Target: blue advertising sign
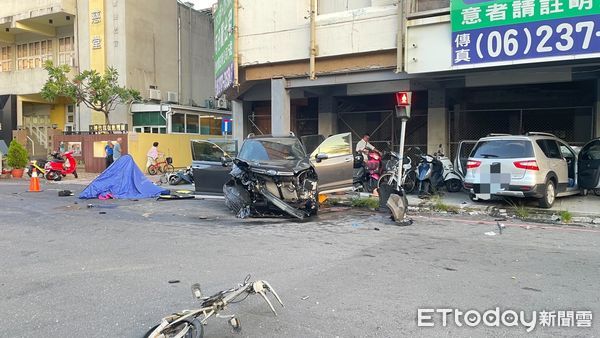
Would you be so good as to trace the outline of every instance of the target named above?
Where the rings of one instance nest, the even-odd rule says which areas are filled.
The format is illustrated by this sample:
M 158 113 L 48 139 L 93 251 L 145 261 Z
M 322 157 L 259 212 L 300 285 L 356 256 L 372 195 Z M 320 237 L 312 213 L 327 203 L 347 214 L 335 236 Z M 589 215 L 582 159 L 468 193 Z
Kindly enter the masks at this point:
M 466 32 L 455 32 L 452 36 L 454 49 L 453 65 L 477 64 L 504 61 L 512 61 L 526 59 L 562 56 L 567 56 L 600 52 L 600 16 L 591 16 L 526 23 L 514 25 L 479 29 Z
M 452 66 L 457 67 L 470 67 L 569 59 L 600 56 L 600 6 L 594 4 L 594 0 L 504 0 L 490 1 L 468 0 L 451 0 L 452 50 Z

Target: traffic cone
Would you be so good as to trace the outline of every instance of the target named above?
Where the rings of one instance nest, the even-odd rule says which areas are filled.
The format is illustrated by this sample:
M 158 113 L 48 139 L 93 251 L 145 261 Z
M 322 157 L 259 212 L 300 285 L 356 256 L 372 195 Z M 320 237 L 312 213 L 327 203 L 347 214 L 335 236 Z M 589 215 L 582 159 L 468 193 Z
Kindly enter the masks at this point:
M 41 192 L 40 183 L 40 182 L 39 178 L 37 174 L 37 170 L 34 169 L 30 181 L 29 190 L 27 191 L 32 192 Z

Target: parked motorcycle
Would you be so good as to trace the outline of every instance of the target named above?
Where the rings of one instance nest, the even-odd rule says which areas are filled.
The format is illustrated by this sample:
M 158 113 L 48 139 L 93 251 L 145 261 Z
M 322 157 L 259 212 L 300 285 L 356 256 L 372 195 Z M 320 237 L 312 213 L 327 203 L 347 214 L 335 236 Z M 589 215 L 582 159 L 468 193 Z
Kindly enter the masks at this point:
M 69 174 L 73 174 L 75 178 L 79 178 L 76 170 L 77 168 L 77 164 L 75 159 L 73 156 L 73 151 L 68 151 L 61 155 L 57 152 L 53 152 L 51 155 L 53 159 L 45 163 L 44 169 L 45 171 L 45 179 L 52 181 L 60 181 L 64 177 Z
M 187 167 L 186 169 L 177 171 L 177 172 L 170 174 L 169 173 L 168 181 L 170 185 L 178 185 L 184 182 L 188 184 L 194 184 L 193 176 L 192 167 Z
M 355 191 L 362 191 L 371 192 L 375 189 L 382 174 L 383 174 L 382 157 L 380 153 L 375 151 L 368 151 L 366 164 L 362 153 L 355 156 L 354 161 L 353 183 Z
M 455 170 L 452 161 L 448 157 L 443 154 L 442 149 L 440 144 L 439 150 L 433 155 L 442 163 L 443 169 L 442 175 L 447 192 L 457 192 L 461 191 L 464 179 L 464 178 L 459 172 Z
M 223 315 L 219 313 L 228 308 L 229 305 L 243 301 L 250 295 L 258 294 L 264 299 L 274 314 L 278 315 L 266 294 L 269 292 L 272 293 L 276 300 L 283 306 L 282 300 L 268 282 L 263 280 L 251 281 L 249 274 L 244 281 L 236 287 L 220 291 L 209 297 L 204 297 L 201 290 L 200 285 L 196 283 L 191 286 L 192 294 L 201 304 L 199 309 L 185 310 L 170 315 L 162 319 L 160 323 L 148 331 L 144 337 L 149 338 L 171 338 L 180 337 L 199 338 L 203 337 L 204 331 L 204 325 L 206 325 L 209 318 L 214 317 L 226 319 L 234 332 L 239 333 L 241 330 L 241 321 L 234 315 Z
M 421 154 L 419 157 L 419 163 L 417 167 L 418 192 L 419 196 L 425 196 L 435 194 L 437 193 L 438 189 L 444 186 L 443 175 L 443 164 L 434 156 L 427 154 Z

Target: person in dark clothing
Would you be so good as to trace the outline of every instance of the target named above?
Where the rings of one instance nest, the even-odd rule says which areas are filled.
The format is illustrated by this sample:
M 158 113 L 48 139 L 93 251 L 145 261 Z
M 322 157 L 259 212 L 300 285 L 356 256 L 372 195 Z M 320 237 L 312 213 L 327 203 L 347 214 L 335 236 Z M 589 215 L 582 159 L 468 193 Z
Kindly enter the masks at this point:
M 105 153 L 106 167 L 108 168 L 113 162 L 113 145 L 112 141 L 108 141 L 105 147 Z

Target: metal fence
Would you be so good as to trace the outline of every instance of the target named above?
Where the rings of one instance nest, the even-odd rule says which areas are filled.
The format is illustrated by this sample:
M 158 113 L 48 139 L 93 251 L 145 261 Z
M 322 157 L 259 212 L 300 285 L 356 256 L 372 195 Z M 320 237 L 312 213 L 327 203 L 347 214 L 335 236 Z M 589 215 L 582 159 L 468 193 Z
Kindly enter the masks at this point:
M 594 108 L 590 106 L 577 106 L 573 107 L 533 108 L 511 109 L 492 109 L 448 111 L 448 132 L 451 156 L 455 156 L 458 143 L 463 140 L 476 140 L 491 133 L 521 134 L 532 131 L 552 133 L 572 145 L 582 145 L 593 137 Z
M 369 133 L 371 136 L 371 143 L 378 149 L 399 151 L 400 129 L 401 123 L 400 118 L 396 117 L 395 112 L 390 110 L 384 110 L 382 111 L 368 111 L 346 112 L 338 113 L 338 132 L 351 132 L 354 144 L 359 141 L 364 133 Z M 412 115 L 407 124 L 405 143 L 406 147 L 419 147 L 425 150 L 427 142 L 427 114 Z

